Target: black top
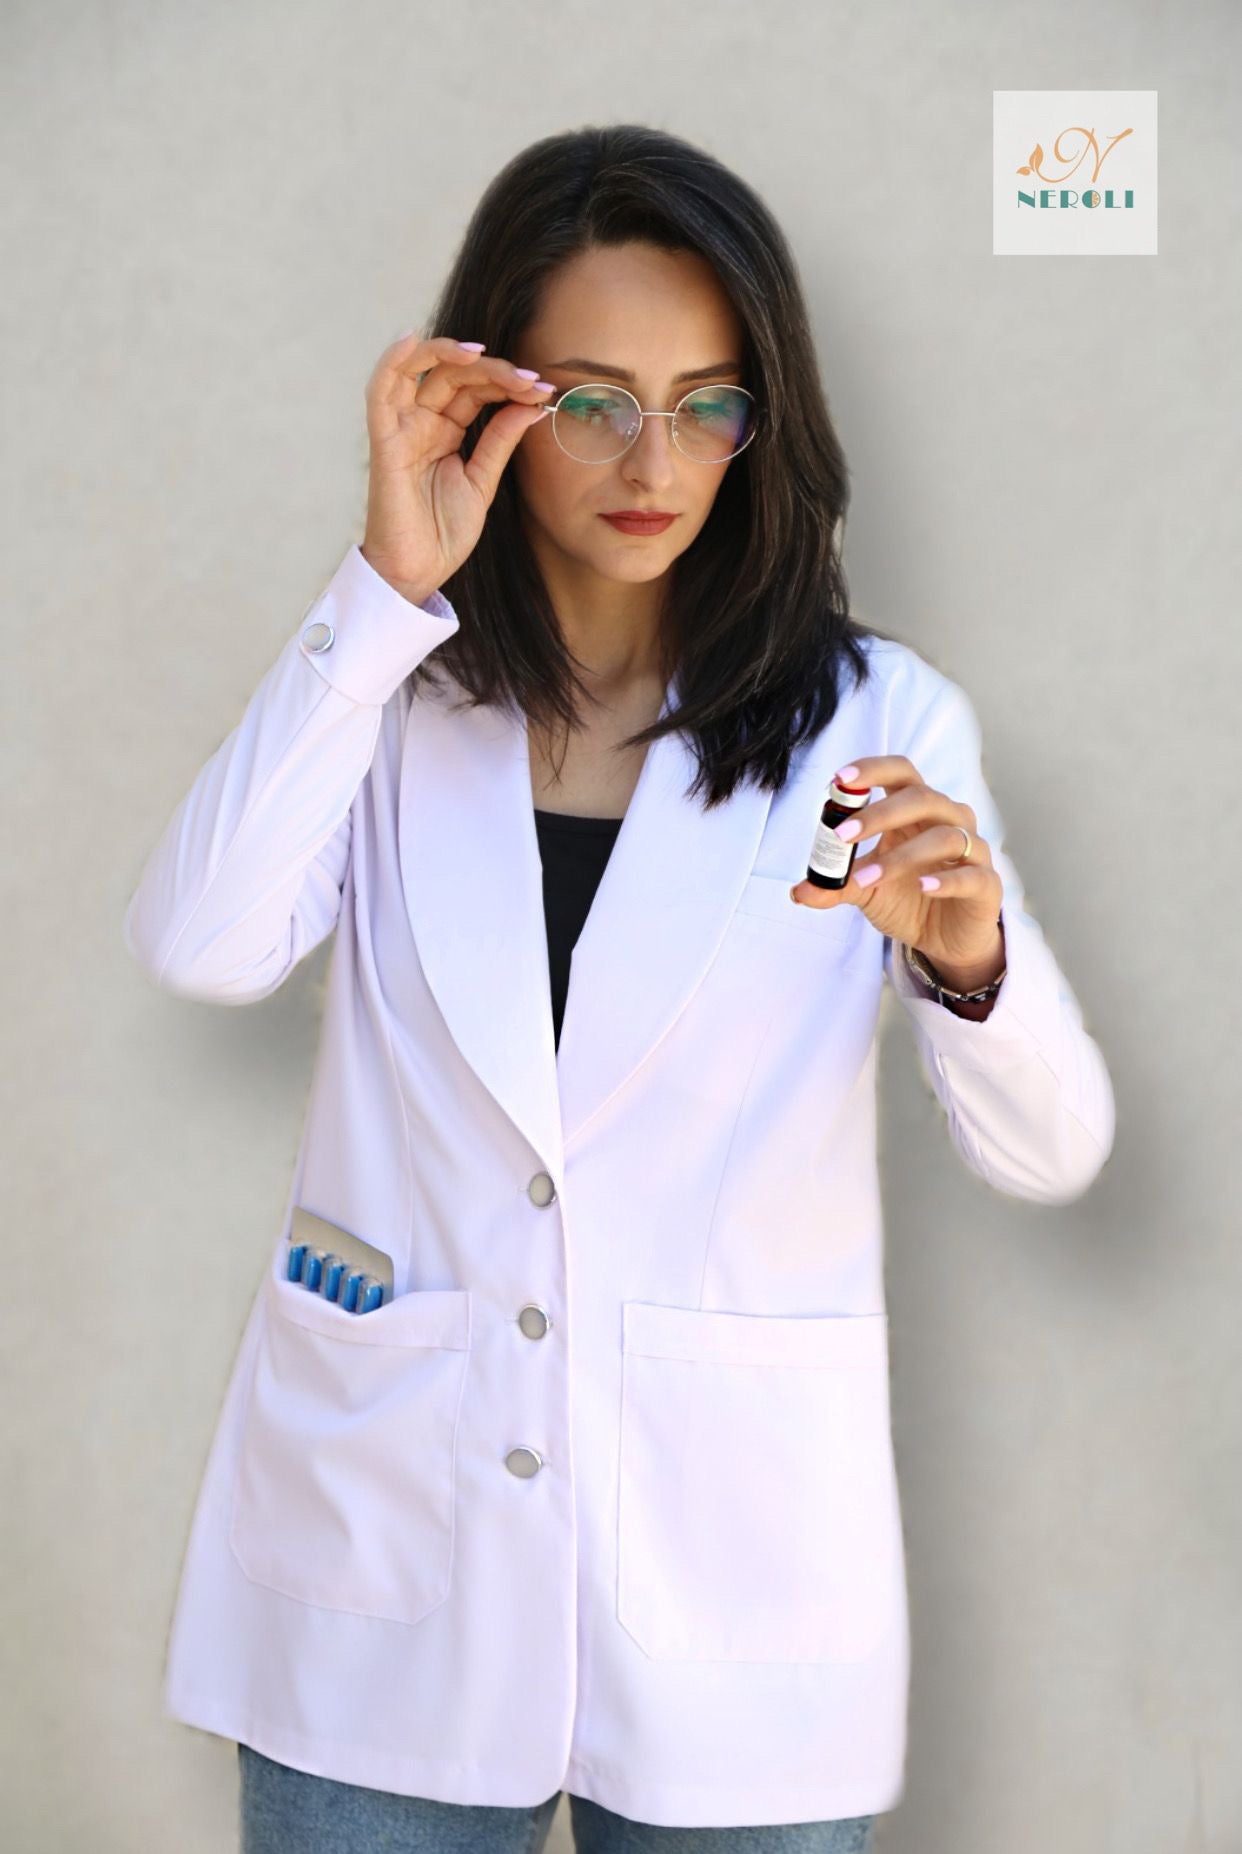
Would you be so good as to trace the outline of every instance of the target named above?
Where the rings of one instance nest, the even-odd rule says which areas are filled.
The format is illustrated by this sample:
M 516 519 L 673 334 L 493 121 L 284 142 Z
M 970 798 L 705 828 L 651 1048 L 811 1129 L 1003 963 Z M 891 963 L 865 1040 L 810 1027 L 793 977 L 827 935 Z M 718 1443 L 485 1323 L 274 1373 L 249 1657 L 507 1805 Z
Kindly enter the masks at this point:
M 559 1043 L 569 979 L 570 955 L 584 924 L 623 820 L 619 818 L 591 818 L 534 810 L 543 875 L 543 890 L 556 1047 Z

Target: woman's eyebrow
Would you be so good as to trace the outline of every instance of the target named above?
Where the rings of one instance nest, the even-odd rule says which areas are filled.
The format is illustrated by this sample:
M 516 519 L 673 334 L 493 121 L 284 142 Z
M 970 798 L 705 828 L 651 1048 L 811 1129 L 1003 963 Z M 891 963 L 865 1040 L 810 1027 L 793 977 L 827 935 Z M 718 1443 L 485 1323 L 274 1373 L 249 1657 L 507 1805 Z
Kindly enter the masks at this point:
M 632 383 L 636 378 L 635 373 L 579 357 L 571 357 L 555 363 L 545 363 L 546 367 L 561 370 L 589 373 L 600 378 L 611 378 Z M 740 363 L 732 359 L 714 365 L 680 373 L 674 377 L 674 383 L 678 383 L 728 373 L 741 371 Z

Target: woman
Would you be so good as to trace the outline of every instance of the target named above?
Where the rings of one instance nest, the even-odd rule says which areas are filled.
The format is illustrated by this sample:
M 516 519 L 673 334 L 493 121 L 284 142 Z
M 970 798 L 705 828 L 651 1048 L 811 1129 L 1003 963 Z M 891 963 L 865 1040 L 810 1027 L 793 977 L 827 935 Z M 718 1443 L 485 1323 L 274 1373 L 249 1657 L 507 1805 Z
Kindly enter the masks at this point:
M 432 324 L 390 346 L 369 380 L 370 487 L 366 527 L 173 817 L 130 901 L 127 942 L 152 979 L 176 994 L 235 1005 L 265 997 L 335 928 L 320 1048 L 285 1217 L 244 1333 L 198 1502 L 170 1644 L 165 1703 L 173 1717 L 239 1741 L 245 1849 L 539 1848 L 564 1789 L 579 1849 L 860 1850 L 903 1792 L 909 1627 L 893 1458 L 874 1114 L 875 1030 L 885 975 L 910 1015 L 922 1064 L 963 1161 L 1003 1193 L 1060 1204 L 1086 1190 L 1112 1147 L 1110 1077 L 1004 853 L 970 700 L 916 652 L 852 621 L 838 551 L 848 478 L 820 388 L 793 260 L 763 203 L 714 159 L 662 132 L 621 126 L 549 137 L 511 161 L 481 200 Z M 390 1258 L 394 1293 L 357 1314 L 291 1275 L 288 1241 L 303 1212 Z M 806 881 L 808 852 L 832 775 L 873 790 L 844 887 Z

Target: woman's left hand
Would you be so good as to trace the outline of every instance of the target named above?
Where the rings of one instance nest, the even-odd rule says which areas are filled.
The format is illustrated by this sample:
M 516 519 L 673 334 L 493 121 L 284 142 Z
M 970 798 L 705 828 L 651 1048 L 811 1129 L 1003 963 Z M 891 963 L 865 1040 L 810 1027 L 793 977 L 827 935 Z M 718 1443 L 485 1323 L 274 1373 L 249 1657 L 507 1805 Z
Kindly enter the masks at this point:
M 827 891 L 804 879 L 792 886 L 791 897 L 807 906 L 829 908 L 848 902 L 858 905 L 877 930 L 924 953 L 948 983 L 953 973 L 983 985 L 1001 969 L 1004 957 L 1003 931 L 998 923 L 1004 891 L 1000 877 L 992 866 L 989 843 L 977 833 L 973 808 L 923 783 L 916 766 L 905 755 L 863 757 L 837 775 L 843 783 L 884 787 L 885 797 L 871 800 L 851 821 L 859 827 L 854 842 L 881 835 L 867 855 L 859 853 L 843 888 Z M 969 861 L 959 865 L 966 844 L 958 825 L 971 833 Z M 866 883 L 859 880 L 872 867 L 879 867 L 879 878 Z M 923 888 L 921 877 L 936 877 L 939 886 Z

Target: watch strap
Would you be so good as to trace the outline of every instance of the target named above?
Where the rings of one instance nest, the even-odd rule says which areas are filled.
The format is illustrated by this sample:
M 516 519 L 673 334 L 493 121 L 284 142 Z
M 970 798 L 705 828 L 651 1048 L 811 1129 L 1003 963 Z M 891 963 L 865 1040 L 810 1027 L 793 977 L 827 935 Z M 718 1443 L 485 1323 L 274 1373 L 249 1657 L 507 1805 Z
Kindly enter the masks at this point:
M 936 993 L 938 1001 L 942 1002 L 946 999 L 956 1002 L 985 1002 L 996 996 L 1006 975 L 1007 961 L 997 976 L 985 986 L 969 991 L 957 990 L 947 985 L 930 960 L 921 952 L 903 943 L 904 956 L 908 968 L 918 976 L 926 986 Z

